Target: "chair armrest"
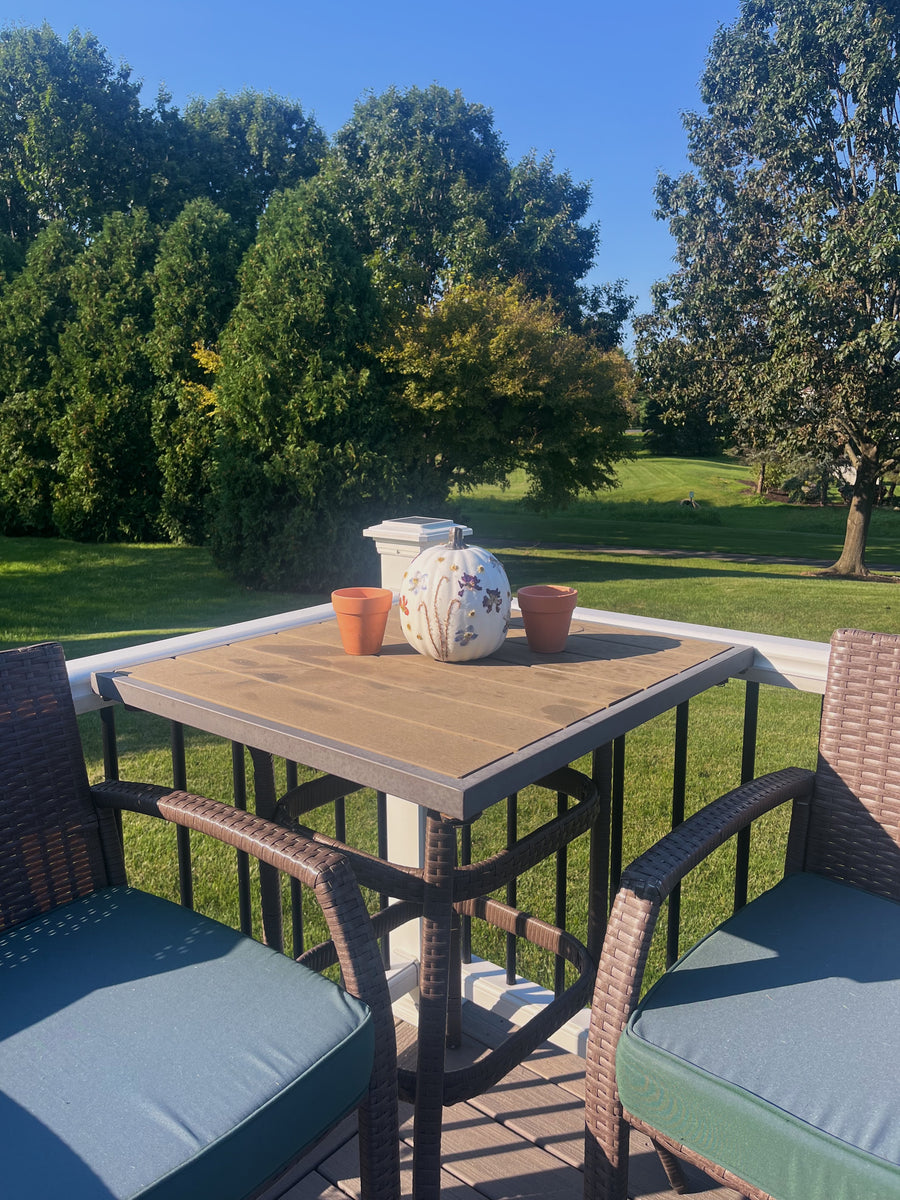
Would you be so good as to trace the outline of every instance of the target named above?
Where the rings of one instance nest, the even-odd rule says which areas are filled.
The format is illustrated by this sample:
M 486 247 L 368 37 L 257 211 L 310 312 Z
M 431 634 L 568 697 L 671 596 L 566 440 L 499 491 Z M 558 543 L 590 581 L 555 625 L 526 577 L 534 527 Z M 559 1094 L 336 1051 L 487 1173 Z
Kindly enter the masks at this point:
M 761 815 L 792 799 L 808 799 L 812 793 L 814 773 L 800 768 L 787 768 L 751 781 L 716 799 L 688 818 L 638 858 L 624 871 L 619 885 L 643 899 L 651 899 L 661 903 L 685 875 L 722 844 Z
M 249 854 L 312 888 L 325 918 L 338 957 L 346 990 L 366 1003 L 372 1013 L 375 1035 L 375 1056 L 367 1100 L 360 1110 L 359 1127 L 362 1194 L 399 1200 L 398 1092 L 395 1030 L 386 976 L 372 925 L 352 869 L 339 852 L 271 822 L 213 800 L 161 786 L 120 781 L 106 781 L 90 788 L 99 807 L 122 809 L 157 817 L 208 835 Z
M 204 833 L 289 875 L 314 891 L 336 946 L 346 988 L 374 1009 L 390 1012 L 390 1001 L 382 962 L 369 917 L 353 872 L 337 851 L 259 817 L 214 800 L 158 785 L 121 781 L 107 781 L 92 786 L 91 791 L 97 806 L 131 811 L 158 818 Z
M 800 768 L 787 768 L 747 783 L 716 799 L 684 821 L 635 860 L 622 874 L 619 890 L 613 904 L 600 961 L 595 1001 L 604 987 L 611 987 L 617 998 L 613 1004 L 603 1003 L 607 1012 L 617 1012 L 614 1024 L 621 1030 L 637 1002 L 650 945 L 662 903 L 685 876 L 719 846 L 763 814 L 792 799 L 807 800 L 813 791 L 814 773 Z

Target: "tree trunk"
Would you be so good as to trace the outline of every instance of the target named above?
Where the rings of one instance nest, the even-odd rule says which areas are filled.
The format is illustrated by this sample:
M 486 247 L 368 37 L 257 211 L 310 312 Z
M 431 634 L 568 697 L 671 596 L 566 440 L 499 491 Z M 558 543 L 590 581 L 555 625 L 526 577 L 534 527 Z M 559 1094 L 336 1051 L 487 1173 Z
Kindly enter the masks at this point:
M 765 487 L 766 466 L 766 462 L 760 462 L 756 485 L 756 495 L 762 495 Z
M 874 454 L 859 457 L 847 520 L 844 543 L 840 558 L 823 573 L 831 576 L 864 577 L 870 574 L 865 562 L 866 543 L 877 490 L 877 484 L 880 468 Z

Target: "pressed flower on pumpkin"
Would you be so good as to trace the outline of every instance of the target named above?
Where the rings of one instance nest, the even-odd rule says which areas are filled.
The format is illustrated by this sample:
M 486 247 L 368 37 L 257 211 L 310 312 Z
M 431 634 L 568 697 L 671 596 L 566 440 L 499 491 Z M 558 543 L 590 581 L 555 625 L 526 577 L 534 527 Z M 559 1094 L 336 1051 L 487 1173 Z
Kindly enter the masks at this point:
M 458 582 L 459 590 L 459 596 L 462 597 L 466 591 L 478 591 L 482 590 L 482 585 L 478 580 L 476 575 L 463 573 Z
M 482 600 L 482 605 L 488 613 L 495 609 L 499 613 L 501 609 L 502 598 L 500 589 L 488 588 Z

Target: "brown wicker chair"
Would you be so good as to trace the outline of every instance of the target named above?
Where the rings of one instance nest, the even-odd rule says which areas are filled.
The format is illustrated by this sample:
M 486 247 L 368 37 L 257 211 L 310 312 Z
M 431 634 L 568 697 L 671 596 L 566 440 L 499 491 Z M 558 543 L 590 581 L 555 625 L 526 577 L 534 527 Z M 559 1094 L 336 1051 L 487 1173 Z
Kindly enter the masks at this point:
M 107 783 L 89 787 L 62 650 L 54 643 L 0 653 L 0 1140 L 4 1194 L 79 1198 L 144 1197 L 159 1200 L 215 1195 L 220 1200 L 259 1195 L 345 1114 L 359 1108 L 362 1193 L 379 1200 L 399 1198 L 399 1151 L 395 1043 L 387 984 L 371 925 L 352 871 L 336 852 L 227 805 L 149 784 Z M 141 812 L 209 835 L 251 855 L 313 889 L 327 921 L 343 972 L 344 989 L 277 952 L 194 912 L 127 886 L 117 809 Z
M 611 915 L 594 997 L 587 1063 L 585 1195 L 593 1200 L 625 1200 L 630 1125 L 656 1142 L 676 1190 L 684 1190 L 679 1160 L 688 1161 L 752 1200 L 871 1200 L 900 1196 L 900 689 L 900 637 L 844 630 L 833 636 L 816 772 L 786 769 L 738 788 L 688 819 L 627 869 Z M 687 872 L 750 821 L 787 800 L 793 800 L 785 878 L 688 951 L 638 1003 L 649 944 L 661 904 Z

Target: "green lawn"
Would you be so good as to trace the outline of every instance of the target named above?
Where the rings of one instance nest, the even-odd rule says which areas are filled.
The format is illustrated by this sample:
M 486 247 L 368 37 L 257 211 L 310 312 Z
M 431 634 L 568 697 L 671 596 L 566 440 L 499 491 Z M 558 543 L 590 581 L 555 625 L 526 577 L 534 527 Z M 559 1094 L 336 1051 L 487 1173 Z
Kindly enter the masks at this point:
M 498 545 L 519 542 L 577 546 L 594 546 L 799 557 L 833 562 L 840 553 L 848 509 L 838 503 L 823 507 L 786 504 L 755 496 L 749 468 L 726 456 L 710 459 L 653 458 L 638 449 L 633 458 L 618 465 L 620 486 L 595 498 L 585 498 L 560 513 L 536 514 L 521 503 L 528 482 L 521 471 L 511 478 L 509 491 L 486 487 L 453 498 L 453 515 L 471 525 L 477 537 Z M 886 565 L 900 573 L 900 512 L 880 509 L 874 512 L 867 555 L 871 564 Z M 682 505 L 692 490 L 697 508 Z
M 639 457 L 622 467 L 622 488 L 598 501 L 583 501 L 570 513 L 538 518 L 515 502 L 524 482 L 515 478 L 509 495 L 481 493 L 451 505 L 500 556 L 514 586 L 546 580 L 575 585 L 585 606 L 824 641 L 842 624 L 900 633 L 900 594 L 893 584 L 822 579 L 805 564 L 742 563 L 682 554 L 701 550 L 831 558 L 839 547 L 845 511 L 759 503 L 746 493 L 747 471 L 730 460 L 654 460 Z M 205 550 L 166 546 L 91 546 L 37 539 L 0 539 L 0 646 L 59 639 L 70 657 L 319 603 L 324 597 L 255 592 L 236 586 L 214 568 Z M 690 810 L 735 785 L 739 776 L 743 686 L 733 682 L 692 702 L 688 776 Z M 626 862 L 664 831 L 669 819 L 673 718 L 670 713 L 629 736 L 626 761 Z M 758 770 L 814 763 L 819 697 L 769 687 L 762 692 Z M 167 729 L 143 714 L 119 714 L 121 776 L 171 783 Z M 133 882 L 173 896 L 177 892 L 171 832 L 136 818 L 127 822 L 129 868 Z M 726 846 L 704 867 L 684 896 L 682 921 L 688 937 L 728 905 L 732 851 Z M 221 919 L 234 920 L 232 854 L 196 844 L 198 904 Z M 231 751 L 210 737 L 188 734 L 189 787 L 227 801 L 231 794 Z M 785 821 L 779 813 L 763 822 L 754 834 L 756 887 L 777 878 Z M 871 561 L 897 562 L 900 513 L 876 513 Z M 542 916 L 552 917 L 552 867 L 534 871 L 520 889 L 521 904 Z M 577 933 L 584 924 L 585 847 L 570 851 L 570 927 Z M 504 836 L 499 805 L 473 826 L 475 854 L 495 850 Z M 370 796 L 352 806 L 351 834 L 360 845 L 375 849 Z M 91 775 L 102 775 L 98 722 L 91 716 L 81 722 Z M 522 798 L 522 831 L 544 819 L 556 802 L 530 793 Z M 526 954 L 522 969 L 531 977 L 546 982 L 550 967 Z M 501 940 L 482 936 L 475 951 L 501 962 Z M 701 508 L 684 509 L 677 499 L 693 489 Z M 669 552 L 643 555 L 621 553 L 625 547 Z M 661 951 L 655 951 L 650 974 L 659 969 Z M 596 546 L 616 546 L 621 552 L 598 552 Z M 566 548 L 540 548 L 542 541 Z
M 284 593 L 255 592 L 235 584 L 214 567 L 206 549 L 161 545 L 88 545 L 60 540 L 0 537 L 0 649 L 47 639 L 61 640 L 68 658 L 83 656 L 150 640 L 259 617 L 320 602 L 324 597 Z

